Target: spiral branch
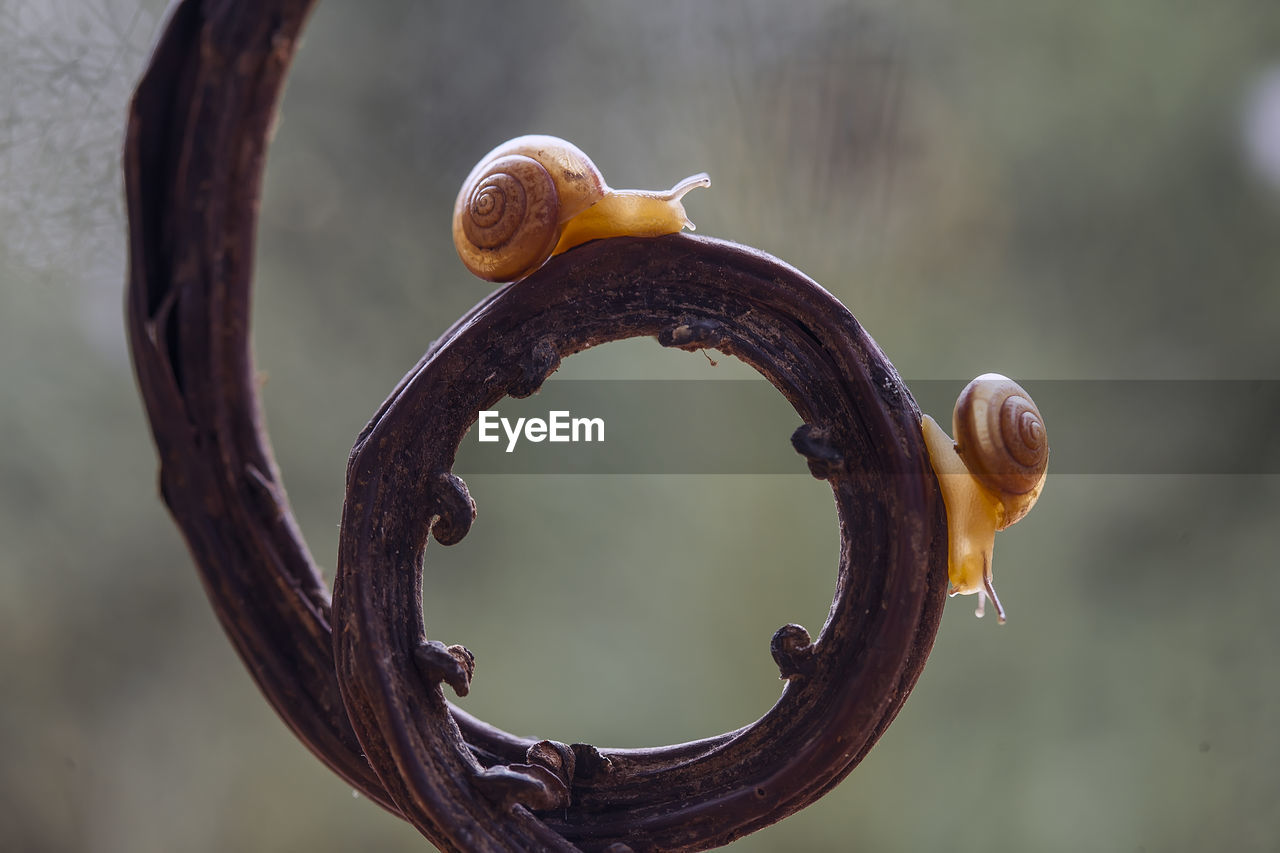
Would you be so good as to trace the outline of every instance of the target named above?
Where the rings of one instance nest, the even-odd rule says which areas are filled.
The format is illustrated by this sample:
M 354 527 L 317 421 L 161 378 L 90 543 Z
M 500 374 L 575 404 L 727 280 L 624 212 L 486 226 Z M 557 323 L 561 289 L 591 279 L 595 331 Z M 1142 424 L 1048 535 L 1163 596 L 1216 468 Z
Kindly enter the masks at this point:
M 744 246 L 684 236 L 597 241 L 557 257 L 529 278 L 493 293 L 451 328 L 401 382 L 358 438 L 349 462 L 337 581 L 333 601 L 295 525 L 260 417 L 249 347 L 251 260 L 267 134 L 310 0 L 258 2 L 187 0 L 176 8 L 132 103 L 124 158 L 131 244 L 127 317 L 135 368 L 160 458 L 160 490 L 188 544 L 216 614 L 264 695 L 299 738 L 343 778 L 446 850 L 696 850 L 723 844 L 789 815 L 820 797 L 852 769 L 894 718 L 924 665 L 940 616 L 946 585 L 946 534 L 942 503 L 923 447 L 916 404 L 887 359 L 840 303 L 798 271 Z M 442 683 L 461 696 L 482 672 L 464 646 L 422 635 L 421 560 L 429 535 L 446 544 L 467 536 L 475 505 L 451 467 L 458 443 L 480 408 L 534 391 L 567 354 L 634 335 L 684 349 L 717 348 L 751 363 L 789 399 L 802 423 L 791 440 L 814 475 L 830 482 L 837 505 L 842 544 L 833 613 L 815 640 L 800 626 L 783 626 L 769 646 L 786 685 L 776 707 L 749 727 L 690 744 L 630 751 L 530 740 L 494 728 L 445 702 Z

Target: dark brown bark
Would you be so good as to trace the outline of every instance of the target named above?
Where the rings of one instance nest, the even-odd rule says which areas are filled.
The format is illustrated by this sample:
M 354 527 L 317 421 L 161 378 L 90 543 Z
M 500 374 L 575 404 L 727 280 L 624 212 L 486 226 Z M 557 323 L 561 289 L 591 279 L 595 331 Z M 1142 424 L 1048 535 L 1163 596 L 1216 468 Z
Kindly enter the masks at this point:
M 819 798 L 853 768 L 892 720 L 922 669 L 937 626 L 946 587 L 946 519 L 919 432 L 919 411 L 888 360 L 840 303 L 796 270 L 743 246 L 686 236 L 598 241 L 557 257 L 527 280 L 498 290 L 455 324 L 400 384 L 360 436 L 350 458 L 334 605 L 294 523 L 259 415 L 249 344 L 250 268 L 266 142 L 280 88 L 310 2 L 188 2 L 179 5 L 133 99 L 125 153 L 131 258 L 127 313 L 134 363 L 161 460 L 161 493 L 185 536 L 222 625 L 269 701 L 310 749 L 344 778 L 446 850 L 567 849 L 699 849 L 720 845 L 783 818 Z M 441 682 L 463 695 L 476 669 L 469 652 L 422 635 L 421 560 L 429 534 L 447 544 L 466 536 L 475 506 L 450 467 L 459 442 L 479 411 L 505 396 L 531 394 L 565 356 L 602 342 L 649 335 L 665 346 L 720 349 L 752 364 L 792 402 L 802 423 L 791 439 L 814 475 L 831 481 L 843 543 L 831 617 L 815 640 L 797 625 L 780 628 L 770 648 L 787 684 L 777 706 L 753 725 L 696 743 L 639 750 L 608 750 L 516 738 L 469 716 L 445 702 Z
M 260 688 L 301 741 L 352 785 L 398 814 L 365 759 L 350 727 L 334 675 L 328 591 L 293 520 L 260 418 L 249 344 L 250 285 L 257 210 L 267 139 L 290 58 L 311 3 L 307 0 L 275 2 L 184 2 L 175 9 L 131 104 L 124 155 L 125 186 L 130 230 L 130 267 L 126 310 L 131 354 L 160 458 L 160 489 L 187 541 L 216 614 Z

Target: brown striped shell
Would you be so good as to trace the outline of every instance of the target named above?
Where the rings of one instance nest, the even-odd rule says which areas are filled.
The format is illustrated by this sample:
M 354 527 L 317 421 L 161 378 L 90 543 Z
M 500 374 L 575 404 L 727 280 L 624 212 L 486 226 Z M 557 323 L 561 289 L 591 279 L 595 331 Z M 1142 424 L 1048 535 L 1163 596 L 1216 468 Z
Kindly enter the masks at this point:
M 493 282 L 513 281 L 528 275 L 550 258 L 565 222 L 602 198 L 609 190 L 592 161 L 579 148 L 555 136 L 522 136 L 500 145 L 483 158 L 464 182 L 455 204 L 452 229 L 456 249 L 466 268 L 478 277 Z
M 1043 417 L 1028 393 L 1014 381 L 1002 375 L 988 373 L 976 378 L 960 393 L 953 415 L 953 427 L 957 452 L 974 478 L 999 498 L 1005 513 L 999 528 L 1006 527 L 1025 515 L 1039 496 L 1046 475 L 1049 449 Z

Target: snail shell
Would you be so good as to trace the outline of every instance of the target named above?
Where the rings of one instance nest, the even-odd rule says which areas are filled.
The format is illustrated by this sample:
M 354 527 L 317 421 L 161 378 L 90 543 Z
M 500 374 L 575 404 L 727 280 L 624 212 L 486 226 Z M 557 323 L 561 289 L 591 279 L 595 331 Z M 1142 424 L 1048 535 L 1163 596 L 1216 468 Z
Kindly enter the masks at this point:
M 529 135 L 510 140 L 488 153 L 465 180 L 455 203 L 452 228 L 455 246 L 465 266 L 475 275 L 489 281 L 513 281 L 524 277 L 542 265 L 549 257 L 593 238 L 623 235 L 654 236 L 692 228 L 680 200 L 693 187 L 710 185 L 706 174 L 694 175 L 667 191 L 612 190 L 588 156 L 571 143 L 553 136 Z
M 978 377 L 968 384 L 958 398 L 953 415 L 956 451 L 974 478 L 998 497 L 1004 509 L 1003 517 L 997 529 L 1003 529 L 1026 515 L 1038 497 L 1046 476 L 1049 450 L 1043 417 L 1027 392 L 1013 380 L 999 374 L 989 373 Z

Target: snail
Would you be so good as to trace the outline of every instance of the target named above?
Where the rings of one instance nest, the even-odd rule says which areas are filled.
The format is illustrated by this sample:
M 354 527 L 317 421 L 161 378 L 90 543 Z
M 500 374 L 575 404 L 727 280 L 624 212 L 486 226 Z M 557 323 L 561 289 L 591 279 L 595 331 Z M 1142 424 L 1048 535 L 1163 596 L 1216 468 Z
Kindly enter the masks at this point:
M 1049 449 L 1043 418 L 1027 392 L 1008 377 L 988 372 L 971 381 L 960 394 L 953 413 L 954 443 L 932 417 L 922 416 L 922 429 L 932 467 L 938 479 L 946 509 L 949 535 L 948 570 L 951 596 L 978 593 L 977 617 L 983 616 L 985 599 L 990 596 L 1002 625 L 1007 617 L 993 586 L 992 559 L 995 533 L 1024 518 L 1039 497 L 1046 479 Z
M 493 282 L 515 281 L 530 274 L 552 256 L 593 239 L 614 236 L 656 236 L 694 229 L 680 199 L 693 188 L 710 186 L 710 177 L 703 172 L 686 178 L 667 191 L 615 190 L 609 187 L 592 161 L 577 146 L 553 136 L 529 135 L 513 139 L 492 150 L 472 171 L 461 188 L 455 204 L 452 229 L 456 249 L 465 266 L 478 277 Z

